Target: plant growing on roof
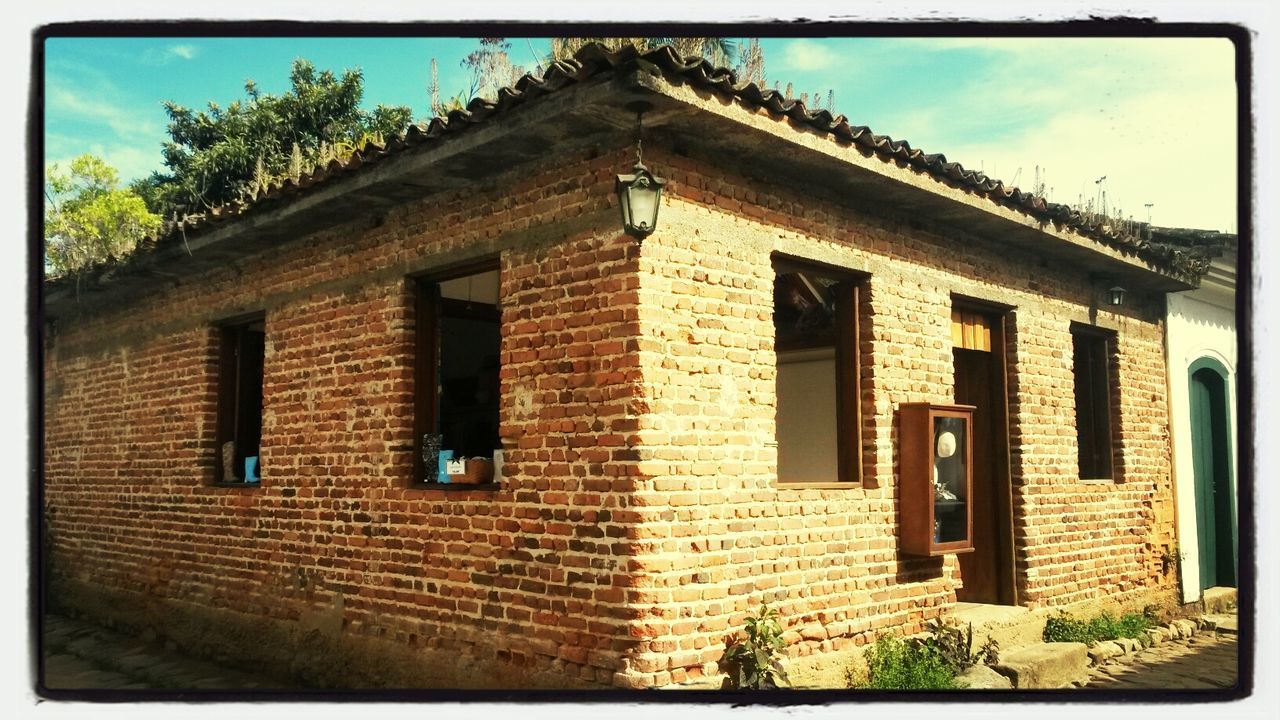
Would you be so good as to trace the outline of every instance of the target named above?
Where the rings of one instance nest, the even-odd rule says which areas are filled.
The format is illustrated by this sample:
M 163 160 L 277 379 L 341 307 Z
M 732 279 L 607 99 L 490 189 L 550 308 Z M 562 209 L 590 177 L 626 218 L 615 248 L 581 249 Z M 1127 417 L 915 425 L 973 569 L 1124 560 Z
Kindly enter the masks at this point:
M 588 44 L 597 43 L 604 45 L 609 51 L 616 51 L 628 45 L 635 47 L 642 52 L 653 49 L 665 44 L 672 46 L 676 53 L 682 56 L 703 56 L 714 65 L 727 66 L 735 61 L 739 50 L 738 43 L 726 38 L 706 37 L 560 37 L 551 39 L 551 52 L 546 64 L 570 58 Z M 758 59 L 763 73 L 763 55 Z
M 776 611 L 762 604 L 759 615 L 747 618 L 745 622 L 745 639 L 734 638 L 730 641 L 718 663 L 727 674 L 726 686 L 736 689 L 771 689 L 779 687 L 779 682 L 790 684 L 779 657 L 787 644 L 781 639 L 782 631 Z

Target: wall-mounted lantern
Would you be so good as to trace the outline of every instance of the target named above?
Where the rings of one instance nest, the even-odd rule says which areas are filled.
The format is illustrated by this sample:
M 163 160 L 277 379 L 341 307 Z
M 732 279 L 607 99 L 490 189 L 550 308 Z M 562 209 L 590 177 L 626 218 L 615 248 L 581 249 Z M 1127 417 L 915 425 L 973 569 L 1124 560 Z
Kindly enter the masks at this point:
M 616 179 L 615 189 L 618 195 L 624 231 L 641 241 L 656 229 L 663 185 L 667 181 L 652 174 L 642 162 L 642 114 L 650 107 L 648 103 L 636 102 L 626 106 L 637 113 L 637 158 L 631 174 L 619 174 Z
M 1108 304 L 1116 308 L 1124 304 L 1126 289 L 1118 285 L 1114 285 L 1108 289 Z

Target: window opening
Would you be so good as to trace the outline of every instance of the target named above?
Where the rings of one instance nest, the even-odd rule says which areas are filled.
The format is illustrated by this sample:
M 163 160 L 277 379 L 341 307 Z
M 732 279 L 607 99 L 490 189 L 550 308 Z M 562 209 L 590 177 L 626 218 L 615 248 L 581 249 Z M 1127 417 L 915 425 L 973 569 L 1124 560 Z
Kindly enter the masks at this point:
M 1077 328 L 1072 330 L 1074 359 L 1073 364 L 1080 479 L 1112 479 L 1114 445 L 1113 441 L 1111 389 L 1113 385 L 1111 367 L 1111 350 L 1114 339 L 1108 335 Z
M 418 288 L 419 340 L 417 419 L 418 452 L 416 481 L 420 483 L 463 484 L 483 484 L 493 481 L 495 455 L 501 457 L 498 431 L 499 403 L 500 325 L 498 271 L 494 268 L 459 276 L 420 281 Z
M 860 458 L 857 322 L 857 279 L 838 271 L 795 265 L 782 261 L 775 264 L 774 306 L 777 409 L 778 477 L 780 482 L 814 482 L 857 481 L 861 475 Z
M 223 325 L 220 330 L 219 406 L 218 425 L 218 459 L 215 477 L 218 482 L 233 483 L 257 483 L 261 479 L 260 445 L 261 438 L 265 341 L 265 320 L 259 317 Z

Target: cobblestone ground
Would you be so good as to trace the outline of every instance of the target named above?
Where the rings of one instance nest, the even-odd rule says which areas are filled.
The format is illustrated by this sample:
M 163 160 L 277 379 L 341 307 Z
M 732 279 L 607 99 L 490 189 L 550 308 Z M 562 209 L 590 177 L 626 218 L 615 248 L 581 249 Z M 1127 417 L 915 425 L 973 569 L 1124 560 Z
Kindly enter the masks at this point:
M 1211 631 L 1198 633 L 1185 643 L 1163 643 L 1134 654 L 1122 662 L 1113 662 L 1092 668 L 1086 688 L 1102 690 L 1169 689 L 1217 689 L 1234 687 L 1238 680 L 1238 643 L 1235 634 L 1216 633 Z
M 90 623 L 58 615 L 46 615 L 43 686 L 52 690 L 167 690 L 208 689 L 219 690 L 298 689 L 277 679 L 189 657 L 160 643 L 123 635 Z M 1238 677 L 1238 645 L 1236 635 L 1213 631 L 1197 633 L 1190 641 L 1164 643 L 1090 670 L 1087 688 L 1102 690 L 1167 689 L 1217 689 L 1234 687 Z
M 43 686 L 51 690 L 162 690 L 217 689 L 223 690 L 288 689 L 292 686 L 269 677 L 188 657 L 160 643 L 123 635 L 93 624 L 49 613 L 45 618 Z

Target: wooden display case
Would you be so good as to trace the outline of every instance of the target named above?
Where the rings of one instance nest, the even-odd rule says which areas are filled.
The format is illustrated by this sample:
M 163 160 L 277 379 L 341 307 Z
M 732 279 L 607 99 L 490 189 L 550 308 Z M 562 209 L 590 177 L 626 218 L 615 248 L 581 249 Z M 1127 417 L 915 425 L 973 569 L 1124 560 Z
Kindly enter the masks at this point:
M 910 555 L 933 556 L 972 551 L 973 520 L 972 515 L 972 424 L 973 406 L 912 403 L 900 406 L 899 450 L 900 476 L 900 544 L 903 552 Z

